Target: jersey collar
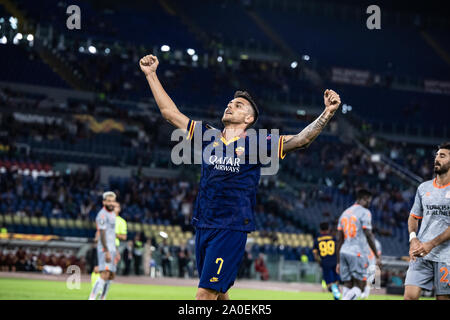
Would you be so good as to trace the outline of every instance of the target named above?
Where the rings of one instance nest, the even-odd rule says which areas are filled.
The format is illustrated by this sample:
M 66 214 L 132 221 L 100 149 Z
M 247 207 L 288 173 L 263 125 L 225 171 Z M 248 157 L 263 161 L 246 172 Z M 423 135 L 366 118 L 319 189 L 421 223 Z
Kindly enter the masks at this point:
M 435 188 L 442 189 L 447 187 L 450 186 L 450 183 L 446 184 L 447 185 L 441 186 L 437 185 L 437 178 L 434 178 L 433 183 L 433 185 Z
M 241 138 L 245 138 L 247 134 L 246 131 L 244 131 L 239 135 L 234 137 L 227 141 L 224 136 L 224 132 L 222 130 L 221 135 L 221 140 L 225 145 L 229 145 L 229 144 L 234 142 L 240 139 Z

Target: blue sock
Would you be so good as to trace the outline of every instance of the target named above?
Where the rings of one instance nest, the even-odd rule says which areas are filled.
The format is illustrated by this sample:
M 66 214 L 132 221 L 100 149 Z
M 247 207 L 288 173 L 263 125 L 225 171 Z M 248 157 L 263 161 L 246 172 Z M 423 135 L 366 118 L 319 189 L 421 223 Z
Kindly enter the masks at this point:
M 331 290 L 335 299 L 335 300 L 339 300 L 341 295 L 340 296 L 340 292 L 338 288 L 337 284 L 333 283 L 331 286 Z

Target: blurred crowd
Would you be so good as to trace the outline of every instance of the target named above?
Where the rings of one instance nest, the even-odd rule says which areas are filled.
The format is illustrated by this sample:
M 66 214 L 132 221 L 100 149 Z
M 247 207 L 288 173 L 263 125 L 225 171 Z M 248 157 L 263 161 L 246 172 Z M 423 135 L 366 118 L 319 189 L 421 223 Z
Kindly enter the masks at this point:
M 59 270 L 58 274 L 65 273 L 69 265 L 76 265 L 80 267 L 82 273 L 86 272 L 86 261 L 84 257 L 77 257 L 75 252 L 73 250 L 65 249 L 54 249 L 39 247 L 28 247 L 6 246 L 0 248 L 0 271 L 7 272 L 22 272 L 26 271 L 43 272 L 57 268 Z

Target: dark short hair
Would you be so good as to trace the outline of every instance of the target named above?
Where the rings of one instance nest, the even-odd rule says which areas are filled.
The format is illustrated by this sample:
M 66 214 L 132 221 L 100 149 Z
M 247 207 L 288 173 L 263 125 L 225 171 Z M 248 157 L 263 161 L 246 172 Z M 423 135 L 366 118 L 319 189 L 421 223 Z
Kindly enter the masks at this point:
M 329 223 L 327 222 L 321 222 L 319 226 L 319 227 L 321 231 L 325 231 L 329 230 Z
M 255 102 L 248 92 L 246 91 L 239 91 L 239 90 L 235 92 L 234 97 L 234 98 L 238 98 L 238 97 L 246 99 L 250 104 L 252 107 L 254 111 L 254 120 L 251 125 L 254 125 L 256 122 L 259 116 L 259 111 Z
M 450 142 L 445 142 L 441 144 L 438 146 L 438 149 L 446 149 L 450 150 Z
M 371 197 L 372 195 L 372 194 L 369 190 L 365 189 L 361 189 L 357 191 L 356 198 L 358 200 L 360 200 L 364 198 Z

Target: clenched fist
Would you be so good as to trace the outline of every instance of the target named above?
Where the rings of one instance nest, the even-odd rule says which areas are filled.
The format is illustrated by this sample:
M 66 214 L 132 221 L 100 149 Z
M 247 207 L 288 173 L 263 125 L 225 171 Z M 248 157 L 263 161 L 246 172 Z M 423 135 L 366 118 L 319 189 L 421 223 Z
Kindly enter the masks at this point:
M 146 55 L 146 56 L 140 59 L 140 67 L 143 72 L 146 76 L 150 74 L 155 73 L 158 66 L 159 62 L 157 57 L 153 55 Z
M 340 97 L 339 96 L 335 91 L 328 89 L 324 91 L 324 102 L 326 109 L 327 110 L 333 113 L 338 109 L 341 103 Z

